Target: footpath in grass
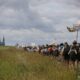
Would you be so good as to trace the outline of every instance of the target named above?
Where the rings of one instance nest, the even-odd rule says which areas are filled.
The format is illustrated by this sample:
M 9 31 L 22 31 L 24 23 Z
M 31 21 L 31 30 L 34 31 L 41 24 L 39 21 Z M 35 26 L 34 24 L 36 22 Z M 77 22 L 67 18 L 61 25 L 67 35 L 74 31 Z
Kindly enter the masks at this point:
M 0 47 L 0 80 L 76 80 L 76 73 L 72 68 L 71 70 L 66 67 L 68 66 L 64 66 L 64 64 L 60 62 L 59 62 L 53 58 L 52 58 L 48 56 L 44 56 L 37 53 L 29 53 L 21 49 L 17 49 L 13 47 Z

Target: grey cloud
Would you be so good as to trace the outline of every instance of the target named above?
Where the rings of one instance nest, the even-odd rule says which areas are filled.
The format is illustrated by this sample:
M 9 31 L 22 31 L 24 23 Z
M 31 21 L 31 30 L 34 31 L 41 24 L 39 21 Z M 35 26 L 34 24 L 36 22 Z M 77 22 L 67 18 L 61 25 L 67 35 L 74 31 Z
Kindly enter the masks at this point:
M 18 13 L 16 17 L 15 16 L 13 17 L 5 17 L 5 16 L 4 14 L 2 18 L 1 16 L 2 20 L 0 20 L 0 24 L 1 28 L 6 29 L 4 28 L 17 29 L 21 29 L 36 28 L 46 32 L 50 32 L 55 31 L 55 29 L 51 30 L 53 29 L 50 29 L 50 27 L 54 27 L 53 26 L 43 22 L 41 18 L 39 16 L 37 12 L 32 11 L 29 7 L 29 2 L 25 0 L 24 1 L 22 0 L 16 0 L 18 1 L 14 0 L 15 1 L 11 0 L 12 1 L 8 0 L 8 2 L 5 2 L 3 5 L 5 10 L 9 8 L 13 9 L 16 13 L 17 10 Z
M 66 30 L 66 25 L 70 25 L 71 23 L 71 25 L 76 22 L 76 21 L 80 19 L 80 13 L 79 8 L 80 10 L 80 3 L 79 5 L 80 1 L 78 0 L 0 0 L 0 29 L 7 30 L 5 29 L 10 29 L 15 31 L 16 30 L 24 30 L 22 29 L 28 30 L 37 29 L 33 32 L 37 33 L 36 32 L 38 33 L 37 30 L 41 30 L 39 31 L 44 32 L 43 35 L 47 34 L 47 32 L 50 36 L 51 35 L 50 37 L 47 37 L 46 35 L 46 38 L 51 38 L 52 35 L 53 33 L 55 36 L 55 33 L 60 34 L 58 33 L 64 34 L 61 32 L 65 31 L 63 32 L 67 33 Z M 38 39 L 40 38 L 36 36 L 41 36 L 39 35 L 35 35 Z M 65 36 L 68 38 L 68 35 Z M 62 38 L 62 35 L 59 36 L 59 37 L 61 36 Z M 32 34 L 31 32 L 30 36 Z M 29 37 L 27 36 L 26 36 L 27 38 Z M 12 34 L 14 34 L 13 32 Z M 16 34 L 15 36 L 17 36 Z M 32 36 L 34 36 L 33 34 Z M 58 39 L 58 35 L 57 37 Z M 23 39 L 25 39 L 24 37 Z
M 71 1 L 67 1 L 67 3 L 74 6 L 78 8 L 79 6 L 80 8 L 80 0 L 69 0 Z

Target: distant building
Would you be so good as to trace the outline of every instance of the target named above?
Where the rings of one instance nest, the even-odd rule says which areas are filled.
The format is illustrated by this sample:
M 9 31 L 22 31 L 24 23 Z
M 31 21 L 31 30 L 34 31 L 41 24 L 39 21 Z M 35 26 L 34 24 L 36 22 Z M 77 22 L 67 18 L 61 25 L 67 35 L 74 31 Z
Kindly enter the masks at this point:
M 0 40 L 0 46 L 5 46 L 5 39 L 4 36 L 2 40 Z

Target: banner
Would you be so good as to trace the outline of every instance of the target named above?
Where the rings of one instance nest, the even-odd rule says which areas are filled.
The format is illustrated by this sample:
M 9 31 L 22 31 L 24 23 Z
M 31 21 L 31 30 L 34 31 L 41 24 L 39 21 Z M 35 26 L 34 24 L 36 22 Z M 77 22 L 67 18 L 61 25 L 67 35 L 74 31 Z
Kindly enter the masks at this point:
M 68 31 L 71 32 L 75 32 L 77 30 L 73 27 L 74 28 L 67 27 Z

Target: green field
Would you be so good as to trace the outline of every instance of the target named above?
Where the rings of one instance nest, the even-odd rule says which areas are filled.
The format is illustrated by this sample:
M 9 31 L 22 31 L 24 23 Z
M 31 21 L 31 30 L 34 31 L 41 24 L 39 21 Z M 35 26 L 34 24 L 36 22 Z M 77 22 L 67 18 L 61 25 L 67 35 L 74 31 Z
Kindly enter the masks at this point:
M 71 69 L 67 69 L 69 68 L 63 64 L 65 63 L 59 62 L 53 58 L 52 58 L 49 56 L 44 56 L 37 53 L 29 53 L 21 49 L 17 49 L 13 47 L 0 47 L 0 80 L 76 80 L 76 73 L 73 69 L 69 70 Z

